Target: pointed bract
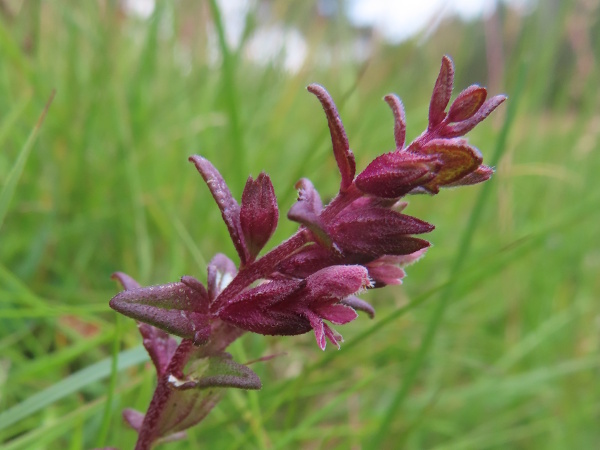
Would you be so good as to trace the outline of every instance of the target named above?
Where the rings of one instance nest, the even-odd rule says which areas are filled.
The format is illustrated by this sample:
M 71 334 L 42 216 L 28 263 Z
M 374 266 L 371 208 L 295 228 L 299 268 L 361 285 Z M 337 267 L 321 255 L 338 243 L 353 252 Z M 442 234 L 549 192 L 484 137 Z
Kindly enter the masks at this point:
M 237 202 L 233 197 L 227 185 L 218 170 L 206 159 L 195 154 L 188 159 L 194 164 L 206 183 L 216 203 L 221 211 L 222 217 L 227 227 L 235 248 L 240 258 L 242 265 L 246 264 L 249 258 L 249 254 L 244 242 L 243 237 L 240 220 L 240 207 Z
M 394 94 L 387 94 L 384 98 L 392 110 L 395 120 L 394 131 L 394 135 L 396 147 L 396 150 L 400 150 L 404 147 L 406 134 L 406 126 L 405 111 L 402 102 L 398 96 Z
M 182 379 L 171 378 L 171 383 L 174 389 L 179 390 L 219 388 L 235 388 L 249 390 L 259 390 L 262 386 L 260 379 L 252 370 L 245 365 L 240 364 L 234 361 L 229 353 L 222 352 L 216 355 L 212 355 L 203 361 L 204 367 L 200 365 L 196 365 L 194 370 L 190 372 Z M 205 366 L 207 362 L 208 367 Z
M 176 340 L 171 337 L 168 333 L 147 323 L 138 322 L 138 328 L 143 339 L 143 344 L 151 359 L 156 369 L 158 376 L 161 376 L 165 371 L 178 344 Z M 112 275 L 112 278 L 118 280 L 126 291 L 129 291 L 140 288 L 139 283 L 128 275 L 122 272 L 117 272 Z
M 143 338 L 143 344 L 149 355 L 157 371 L 157 375 L 160 377 L 164 374 L 173 355 L 178 345 L 177 341 L 166 332 L 160 329 L 146 323 L 138 322 L 138 328 Z
M 453 187 L 471 185 L 480 183 L 486 181 L 492 177 L 494 171 L 491 167 L 481 164 L 476 170 L 461 178 L 451 183 L 446 184 L 445 187 Z
M 355 161 L 354 156 L 349 147 L 348 139 L 338 112 L 333 100 L 325 88 L 318 84 L 312 84 L 307 87 L 308 91 L 314 94 L 321 103 L 326 114 L 330 131 L 333 147 L 334 154 L 341 176 L 340 192 L 345 192 L 352 183 L 355 173 Z
M 426 183 L 435 177 L 435 172 L 440 165 L 436 156 L 420 155 L 408 152 L 390 152 L 375 158 L 356 178 L 356 186 L 363 192 L 367 194 L 385 198 L 398 198 L 409 192 L 415 187 Z
M 487 94 L 486 89 L 478 85 L 472 85 L 461 92 L 452 104 L 448 112 L 447 121 L 450 122 L 458 122 L 469 119 L 478 111 L 485 101 Z
M 436 139 L 430 141 L 420 149 L 420 153 L 423 154 L 437 157 L 442 163 L 434 178 L 423 186 L 436 194 L 440 186 L 446 185 L 462 178 L 468 174 L 476 170 L 481 163 L 483 158 L 480 152 L 476 148 L 469 146 L 463 139 Z
M 411 237 L 408 235 L 426 233 L 432 231 L 435 227 L 428 223 L 407 215 L 401 214 L 394 211 L 381 208 L 372 208 L 367 210 L 355 211 L 349 211 L 337 217 L 335 222 L 330 226 L 329 231 L 335 242 L 343 251 L 368 255 L 375 257 L 383 255 L 407 255 L 430 245 L 427 241 Z
M 122 414 L 123 418 L 128 425 L 134 430 L 139 431 L 143 422 L 145 414 L 131 408 L 126 408 Z
M 430 103 L 429 114 L 429 130 L 440 124 L 446 118 L 445 110 L 450 100 L 453 88 L 454 78 L 454 66 L 451 58 L 446 55 L 442 58 L 441 68 L 434 87 Z
M 272 235 L 276 228 L 279 216 L 276 196 L 270 178 L 263 172 L 254 180 L 249 176 L 242 195 L 242 200 L 240 214 L 241 227 L 244 235 L 245 241 L 250 257 L 249 262 L 253 261 Z
M 473 116 L 460 122 L 445 125 L 441 131 L 441 133 L 444 137 L 451 138 L 463 136 L 470 131 L 477 125 L 486 118 L 501 104 L 505 101 L 507 97 L 503 95 L 497 95 L 485 101 Z
M 128 275 L 122 272 L 116 272 L 112 274 L 111 278 L 118 281 L 122 286 L 124 290 L 130 290 L 135 289 L 140 287 L 140 284 L 134 279 Z
M 375 311 L 373 307 L 367 302 L 353 295 L 348 296 L 339 302 L 342 304 L 348 306 L 357 311 L 361 311 L 366 313 L 369 317 L 369 318 L 373 319 L 375 315 Z
M 191 288 L 183 283 L 170 283 L 170 284 L 140 288 L 123 291 L 111 299 L 109 305 L 114 309 L 127 316 L 161 329 L 169 333 L 188 339 L 193 339 L 197 345 L 201 345 L 209 338 L 210 330 L 208 311 L 208 299 L 196 290 Z

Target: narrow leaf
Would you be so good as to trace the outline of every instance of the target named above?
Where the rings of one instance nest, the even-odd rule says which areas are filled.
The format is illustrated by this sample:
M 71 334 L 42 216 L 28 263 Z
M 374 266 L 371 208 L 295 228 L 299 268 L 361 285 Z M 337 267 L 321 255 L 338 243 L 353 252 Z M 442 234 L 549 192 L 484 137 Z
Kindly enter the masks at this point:
M 445 110 L 450 100 L 453 88 L 454 78 L 454 66 L 450 56 L 444 55 L 442 59 L 441 68 L 434 87 L 430 103 L 429 114 L 429 124 L 428 129 L 431 129 L 440 124 L 444 119 L 446 115 Z
M 42 124 L 55 95 L 55 91 L 53 90 L 35 126 L 29 135 L 17 158 L 17 159 L 8 175 L 6 182 L 0 191 L 0 229 L 1 229 L 11 201 L 15 191 L 19 179 L 23 171 L 24 167 L 38 135 Z
M 227 185 L 218 170 L 206 159 L 197 155 L 193 155 L 188 159 L 194 164 L 206 183 L 222 214 L 223 219 L 227 227 L 233 243 L 243 266 L 248 261 L 249 255 L 244 242 L 240 221 L 240 206 L 233 197 Z
M 459 122 L 446 125 L 443 129 L 440 134 L 448 138 L 461 137 L 470 131 L 477 125 L 490 115 L 495 109 L 507 99 L 507 97 L 503 95 L 497 95 L 485 101 L 474 115 L 468 119 Z
M 450 107 L 447 118 L 448 122 L 459 122 L 471 118 L 479 109 L 483 104 L 487 96 L 487 92 L 485 88 L 478 85 L 471 85 L 459 94 Z
M 406 126 L 405 111 L 402 102 L 399 97 L 394 94 L 387 94 L 384 98 L 392 110 L 395 119 L 394 134 L 396 149 L 400 150 L 404 147 L 406 134 Z
M 325 88 L 318 84 L 312 84 L 307 87 L 308 91 L 314 94 L 321 103 L 326 114 L 330 131 L 333 147 L 334 154 L 341 176 L 341 182 L 340 191 L 343 192 L 351 185 L 355 174 L 355 161 L 354 156 L 349 147 L 348 139 L 338 112 L 333 100 Z

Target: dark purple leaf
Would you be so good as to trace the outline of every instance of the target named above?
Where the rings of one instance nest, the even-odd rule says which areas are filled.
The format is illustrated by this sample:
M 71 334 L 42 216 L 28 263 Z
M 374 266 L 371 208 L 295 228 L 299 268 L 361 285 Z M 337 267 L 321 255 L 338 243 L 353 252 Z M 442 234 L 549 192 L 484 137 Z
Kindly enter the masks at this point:
M 446 116 L 445 110 L 450 100 L 453 88 L 454 78 L 454 67 L 451 58 L 446 55 L 442 59 L 441 68 L 434 87 L 429 110 L 429 125 L 428 129 L 432 129 L 443 121 Z
M 206 183 L 222 214 L 223 219 L 227 227 L 233 243 L 243 266 L 248 260 L 249 255 L 244 242 L 240 221 L 240 208 L 237 202 L 233 197 L 227 185 L 218 170 L 206 159 L 195 154 L 188 159 L 194 164 Z
M 401 152 L 396 151 L 381 155 L 374 159 L 356 179 L 356 186 L 363 192 L 367 194 L 385 198 L 397 198 L 403 196 L 417 186 L 426 183 L 434 178 L 439 162 L 435 156 L 424 156 L 405 151 Z
M 193 339 L 195 344 L 199 345 L 204 343 L 210 335 L 210 328 L 208 312 L 208 299 L 202 294 L 182 282 L 156 286 L 145 287 L 124 291 L 116 295 L 109 303 L 112 308 L 127 316 L 161 329 L 167 332 L 184 338 Z
M 503 95 L 498 95 L 486 100 L 476 113 L 468 119 L 459 122 L 446 125 L 440 133 L 443 137 L 452 138 L 462 136 L 470 131 L 488 116 L 501 104 L 505 101 L 507 97 Z
M 434 229 L 434 226 L 416 218 L 381 208 L 374 208 L 363 211 L 350 211 L 339 216 L 334 223 L 330 226 L 329 231 L 335 242 L 344 252 L 357 253 L 377 257 L 385 255 L 404 255 L 412 253 L 430 245 L 427 241 L 407 236 L 413 234 L 427 233 Z
M 487 92 L 486 89 L 478 85 L 472 85 L 461 92 L 452 104 L 449 110 L 447 118 L 447 122 L 459 122 L 471 118 L 480 108 L 483 104 L 487 96 Z
M 396 147 L 397 150 L 400 150 L 404 147 L 406 134 L 406 126 L 405 111 L 402 102 L 399 97 L 394 94 L 387 94 L 384 98 L 392 110 L 395 118 L 394 135 Z
M 307 87 L 308 91 L 314 94 L 320 101 L 326 114 L 330 131 L 333 147 L 334 154 L 341 176 L 341 183 L 340 192 L 344 192 L 352 183 L 355 173 L 355 160 L 353 154 L 349 148 L 348 139 L 338 112 L 333 100 L 325 88 L 318 84 L 312 84 Z

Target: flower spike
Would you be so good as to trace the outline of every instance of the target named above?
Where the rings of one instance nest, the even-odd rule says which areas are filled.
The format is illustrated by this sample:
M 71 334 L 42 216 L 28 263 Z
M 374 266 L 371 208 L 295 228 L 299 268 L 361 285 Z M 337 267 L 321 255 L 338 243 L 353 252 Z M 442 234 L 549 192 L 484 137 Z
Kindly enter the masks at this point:
M 394 93 L 384 97 L 394 116 L 394 151 L 378 155 L 356 176 L 355 160 L 336 106 L 328 92 L 316 83 L 306 88 L 319 99 L 327 119 L 335 158 L 341 177 L 339 193 L 326 205 L 309 179 L 303 178 L 296 184 L 298 198 L 288 211 L 287 218 L 299 224 L 297 232 L 264 255 L 258 256 L 276 228 L 279 214 L 277 201 L 271 180 L 265 173 L 247 180 L 240 204 L 234 199 L 222 176 L 208 160 L 199 156 L 190 157 L 206 183 L 220 210 L 240 260 L 239 266 L 220 252 L 208 263 L 206 286 L 192 276 L 183 276 L 179 282 L 157 286 L 143 287 L 122 272 L 113 276 L 126 288 L 109 302 L 112 308 L 138 321 L 144 344 L 157 370 L 158 384 L 146 415 L 130 409 L 124 412 L 125 421 L 138 432 L 137 449 L 148 450 L 156 443 L 184 437 L 183 431 L 201 421 L 220 400 L 225 388 L 261 389 L 260 379 L 247 365 L 237 363 L 225 351 L 229 345 L 246 332 L 268 335 L 288 336 L 313 332 L 318 346 L 324 351 L 327 341 L 339 348 L 343 338 L 332 326 L 352 322 L 362 311 L 372 318 L 376 312 L 371 305 L 357 297 L 363 290 L 401 284 L 406 274 L 405 267 L 420 259 L 432 244 L 415 236 L 433 231 L 434 225 L 403 213 L 408 205 L 403 196 L 418 193 L 437 194 L 442 187 L 462 186 L 484 182 L 492 176 L 494 169 L 483 164 L 482 154 L 461 137 L 484 119 L 506 99 L 501 95 L 488 98 L 485 87 L 473 85 L 463 90 L 449 107 L 454 81 L 454 67 L 451 59 L 444 55 L 430 101 L 428 128 L 407 146 L 405 112 L 401 101 Z M 181 336 L 180 343 L 168 335 Z

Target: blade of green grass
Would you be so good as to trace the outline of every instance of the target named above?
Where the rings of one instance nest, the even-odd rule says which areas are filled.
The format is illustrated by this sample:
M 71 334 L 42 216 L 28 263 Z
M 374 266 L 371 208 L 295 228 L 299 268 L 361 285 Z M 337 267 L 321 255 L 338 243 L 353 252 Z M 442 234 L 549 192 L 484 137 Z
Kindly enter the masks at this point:
M 26 141 L 19 154 L 16 161 L 7 178 L 6 183 L 0 191 L 0 228 L 1 230 L 11 200 L 13 197 L 16 187 L 32 148 L 38 135 L 42 124 L 55 95 L 53 90 L 37 122 Z
M 244 147 L 243 132 L 241 128 L 238 107 L 238 97 L 236 83 L 234 75 L 236 70 L 234 56 L 229 48 L 226 39 L 224 25 L 221 16 L 219 6 L 216 0 L 209 0 L 209 4 L 218 38 L 219 47 L 222 59 L 222 91 L 226 103 L 228 116 L 230 124 L 230 132 L 233 157 L 236 179 L 240 181 L 246 179 L 247 175 L 246 171 L 247 165 L 245 161 L 246 152 Z
M 22 402 L 8 409 L 0 414 L 0 431 L 21 420 L 43 409 L 47 406 L 76 392 L 87 386 L 95 383 L 109 376 L 112 372 L 113 358 L 111 357 L 98 362 L 79 371 L 67 377 L 44 390 L 33 395 Z M 143 346 L 139 346 L 119 353 L 117 366 L 117 370 L 121 371 L 148 360 L 148 356 Z
M 106 400 L 102 421 L 95 445 L 99 448 L 104 447 L 107 439 L 112 416 L 112 412 L 115 392 L 117 387 L 117 380 L 119 357 L 119 350 L 121 346 L 122 332 L 122 315 L 114 313 L 116 320 L 113 338 L 111 365 L 110 377 L 107 391 Z

